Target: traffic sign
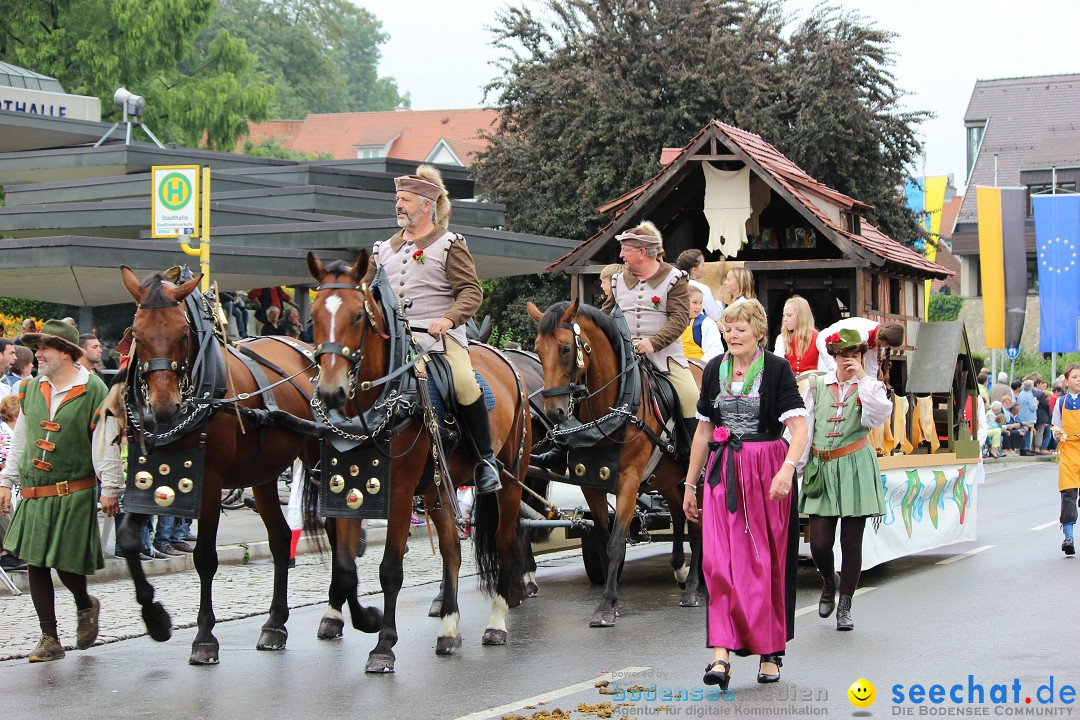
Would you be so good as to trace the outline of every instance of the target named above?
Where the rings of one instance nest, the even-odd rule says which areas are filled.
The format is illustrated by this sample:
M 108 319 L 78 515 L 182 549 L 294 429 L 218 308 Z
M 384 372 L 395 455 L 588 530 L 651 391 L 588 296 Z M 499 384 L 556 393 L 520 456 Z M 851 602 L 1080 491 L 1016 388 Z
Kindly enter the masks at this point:
M 1020 350 L 1018 346 L 1015 346 L 1007 348 L 1005 351 L 1008 358 L 1014 360 L 1019 356 Z
M 175 238 L 182 234 L 191 237 L 199 236 L 199 166 L 193 165 L 181 166 L 152 166 L 152 211 L 151 236 L 156 239 Z

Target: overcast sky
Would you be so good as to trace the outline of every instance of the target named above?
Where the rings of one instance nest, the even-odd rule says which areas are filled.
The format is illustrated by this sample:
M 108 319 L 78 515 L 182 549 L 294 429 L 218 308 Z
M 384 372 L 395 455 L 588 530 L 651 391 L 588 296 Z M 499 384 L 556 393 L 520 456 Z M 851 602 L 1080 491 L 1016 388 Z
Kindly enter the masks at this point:
M 957 186 L 963 190 L 965 163 L 963 116 L 976 79 L 981 79 L 1080 72 L 1080 59 L 1075 52 L 1080 34 L 1080 3 L 1075 0 L 923 0 L 856 2 L 844 0 L 837 6 L 857 9 L 880 26 L 898 34 L 893 46 L 898 84 L 910 94 L 905 100 L 910 108 L 930 110 L 937 116 L 922 125 L 926 175 L 954 174 Z M 497 72 L 490 63 L 498 57 L 486 28 L 493 23 L 496 11 L 509 5 L 507 0 L 413 0 L 399 3 L 388 0 L 353 0 L 376 14 L 391 37 L 383 47 L 379 74 L 394 77 L 401 89 L 411 94 L 413 109 L 477 108 L 483 104 L 483 88 Z M 818 0 L 787 0 L 792 23 L 812 9 Z M 539 5 L 535 0 L 516 0 L 513 4 Z

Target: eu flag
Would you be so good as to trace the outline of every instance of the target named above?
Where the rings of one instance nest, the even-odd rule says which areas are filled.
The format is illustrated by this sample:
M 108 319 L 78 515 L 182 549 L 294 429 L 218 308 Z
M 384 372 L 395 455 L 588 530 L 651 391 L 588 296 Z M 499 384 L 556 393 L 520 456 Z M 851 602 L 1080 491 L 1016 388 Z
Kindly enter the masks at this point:
M 1076 352 L 1078 348 L 1078 323 L 1080 319 L 1080 195 L 1044 195 L 1032 197 L 1035 224 L 1040 296 L 1040 352 Z

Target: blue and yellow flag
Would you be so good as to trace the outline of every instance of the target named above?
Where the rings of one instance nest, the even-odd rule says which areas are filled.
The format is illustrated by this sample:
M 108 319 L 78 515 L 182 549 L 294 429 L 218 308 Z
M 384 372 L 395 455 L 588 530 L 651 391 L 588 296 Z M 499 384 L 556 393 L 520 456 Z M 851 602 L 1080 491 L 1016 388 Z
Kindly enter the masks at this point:
M 1040 305 L 1040 352 L 1078 352 L 1078 323 L 1080 319 L 1080 195 L 1044 195 L 1032 197 L 1034 212 L 1038 266 Z

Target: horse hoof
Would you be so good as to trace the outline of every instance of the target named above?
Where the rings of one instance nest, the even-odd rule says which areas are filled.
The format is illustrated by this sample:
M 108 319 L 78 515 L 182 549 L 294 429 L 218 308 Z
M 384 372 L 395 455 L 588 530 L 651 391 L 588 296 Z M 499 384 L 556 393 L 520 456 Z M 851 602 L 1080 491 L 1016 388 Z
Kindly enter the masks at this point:
M 435 598 L 432 602 L 428 612 L 428 617 L 441 617 L 442 613 L 442 598 Z
M 443 656 L 452 655 L 455 649 L 461 647 L 463 641 L 459 635 L 454 637 L 438 637 L 436 647 L 436 655 Z
M 255 649 L 262 651 L 272 651 L 285 649 L 288 635 L 287 630 L 283 627 L 279 628 L 263 628 Z
M 194 665 L 215 665 L 219 663 L 219 647 L 217 643 L 199 643 L 192 646 L 192 652 L 189 660 L 189 664 Z
M 538 587 L 536 583 L 530 582 L 525 585 L 525 594 L 527 598 L 534 598 L 538 596 Z
M 699 599 L 697 593 L 692 593 L 690 594 L 683 594 L 680 600 L 680 607 L 699 607 Z
M 590 627 L 610 627 L 614 626 L 616 622 L 617 614 L 614 610 L 608 610 L 604 611 L 598 611 L 595 613 L 590 621 Z
M 391 654 L 389 655 L 380 655 L 370 654 L 365 669 L 365 673 L 394 673 L 395 656 Z
M 485 630 L 482 639 L 482 645 L 505 645 L 507 641 L 507 636 L 508 634 L 506 630 L 494 629 L 489 628 Z
M 142 616 L 147 629 L 148 633 L 153 640 L 160 642 L 165 642 L 171 638 L 171 618 L 160 602 L 154 602 L 149 606 L 142 607 Z
M 325 640 L 341 638 L 343 635 L 344 621 L 340 618 L 329 618 L 323 617 L 320 623 L 317 634 L 317 638 L 321 640 Z
M 353 628 L 365 633 L 377 633 L 381 628 L 383 617 L 382 611 L 375 607 L 368 607 L 362 609 L 359 613 L 353 616 Z

